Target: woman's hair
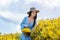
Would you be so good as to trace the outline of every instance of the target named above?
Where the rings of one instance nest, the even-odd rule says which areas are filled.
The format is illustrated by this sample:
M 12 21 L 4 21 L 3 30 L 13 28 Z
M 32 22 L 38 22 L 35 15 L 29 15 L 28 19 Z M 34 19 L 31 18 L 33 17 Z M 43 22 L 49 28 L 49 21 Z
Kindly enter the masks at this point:
M 34 27 L 36 23 L 37 15 L 36 13 L 36 16 L 34 18 L 34 22 L 32 27 Z M 29 15 L 27 16 L 30 17 L 32 12 L 32 11 L 28 12 Z

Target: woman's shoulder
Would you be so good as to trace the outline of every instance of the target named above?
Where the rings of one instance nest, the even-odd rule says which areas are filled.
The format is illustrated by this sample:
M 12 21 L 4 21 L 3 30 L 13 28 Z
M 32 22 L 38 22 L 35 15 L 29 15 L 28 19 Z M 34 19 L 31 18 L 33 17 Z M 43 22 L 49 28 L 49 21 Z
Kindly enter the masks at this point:
M 29 16 L 25 16 L 24 19 L 27 19 L 28 17 Z

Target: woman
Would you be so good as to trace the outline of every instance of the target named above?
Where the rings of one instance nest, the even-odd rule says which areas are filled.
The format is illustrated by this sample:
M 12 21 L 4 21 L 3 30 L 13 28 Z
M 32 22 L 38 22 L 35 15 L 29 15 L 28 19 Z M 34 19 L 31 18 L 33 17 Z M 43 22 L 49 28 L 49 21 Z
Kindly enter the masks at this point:
M 39 11 L 40 10 L 37 10 L 33 7 L 29 9 L 31 10 L 27 13 L 28 15 L 26 18 L 25 16 L 21 24 L 21 30 L 25 27 L 29 27 L 31 31 L 32 29 L 35 25 L 36 24 L 37 14 Z M 30 36 L 25 36 L 24 33 L 22 33 L 21 38 L 21 40 L 31 40 Z

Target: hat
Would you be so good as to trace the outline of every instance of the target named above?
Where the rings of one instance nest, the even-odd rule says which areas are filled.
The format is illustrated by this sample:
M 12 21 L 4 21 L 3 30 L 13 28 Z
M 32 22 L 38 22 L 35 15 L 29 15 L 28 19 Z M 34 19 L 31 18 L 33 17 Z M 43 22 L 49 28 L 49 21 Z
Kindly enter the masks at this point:
M 32 11 L 36 11 L 38 14 L 39 10 L 38 9 L 37 11 L 35 7 L 31 7 L 29 12 Z

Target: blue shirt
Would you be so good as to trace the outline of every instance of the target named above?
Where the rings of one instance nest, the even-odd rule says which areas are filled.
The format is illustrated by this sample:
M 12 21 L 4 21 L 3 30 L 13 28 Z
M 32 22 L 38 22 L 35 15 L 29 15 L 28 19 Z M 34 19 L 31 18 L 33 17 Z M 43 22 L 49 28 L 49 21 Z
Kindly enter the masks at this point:
M 32 31 L 33 22 L 31 23 L 29 23 L 28 16 L 26 18 L 25 16 L 21 24 L 21 29 L 22 29 L 26 26 L 24 25 L 28 25 L 28 26 Z
M 33 26 L 32 28 L 34 22 L 30 23 L 29 22 L 28 17 L 24 17 L 23 21 L 21 23 L 21 29 L 22 29 L 26 26 L 24 25 L 28 25 L 28 26 L 32 31 Z M 29 36 L 25 36 L 24 33 L 22 33 L 21 38 L 21 40 L 31 40 L 31 37 Z

